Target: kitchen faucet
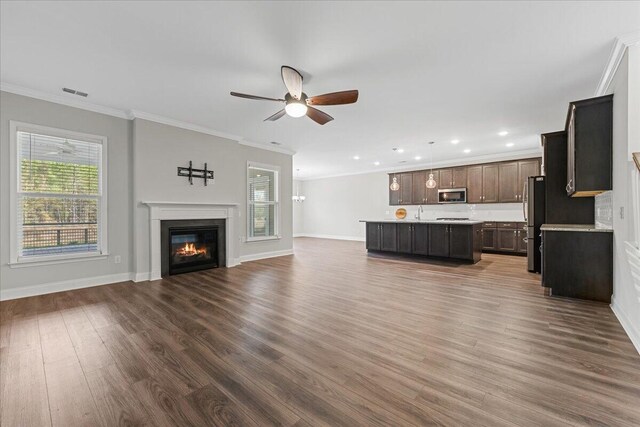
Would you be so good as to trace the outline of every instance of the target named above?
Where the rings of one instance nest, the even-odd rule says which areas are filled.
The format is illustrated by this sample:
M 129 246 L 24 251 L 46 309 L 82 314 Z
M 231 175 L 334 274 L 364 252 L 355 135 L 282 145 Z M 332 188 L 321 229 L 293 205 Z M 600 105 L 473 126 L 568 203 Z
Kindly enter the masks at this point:
M 421 220 L 421 213 L 423 212 L 423 208 L 422 205 L 419 205 L 418 207 L 417 214 L 416 212 L 415 217 L 417 220 Z

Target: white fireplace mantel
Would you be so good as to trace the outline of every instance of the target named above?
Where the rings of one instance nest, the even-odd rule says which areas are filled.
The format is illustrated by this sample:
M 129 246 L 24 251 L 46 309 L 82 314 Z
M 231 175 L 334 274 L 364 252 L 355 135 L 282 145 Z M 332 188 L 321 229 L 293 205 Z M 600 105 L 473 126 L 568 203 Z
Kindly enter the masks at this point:
M 226 266 L 231 267 L 239 264 L 238 244 L 239 240 L 239 235 L 235 225 L 235 218 L 237 214 L 238 204 L 234 203 L 175 202 L 147 201 L 141 203 L 149 207 L 150 239 L 150 271 L 149 280 L 157 280 L 161 278 L 161 232 L 160 221 L 165 220 L 206 219 L 225 219 L 226 243 Z

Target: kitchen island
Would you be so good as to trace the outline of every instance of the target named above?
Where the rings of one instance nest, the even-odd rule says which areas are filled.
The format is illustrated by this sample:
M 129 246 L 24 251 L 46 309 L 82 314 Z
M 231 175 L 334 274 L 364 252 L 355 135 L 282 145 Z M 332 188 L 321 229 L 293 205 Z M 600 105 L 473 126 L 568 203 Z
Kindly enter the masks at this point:
M 366 224 L 366 247 L 368 251 L 415 255 L 424 257 L 447 258 L 477 263 L 481 259 L 482 245 L 482 229 L 483 221 L 467 220 L 414 220 L 406 219 L 402 220 L 384 219 L 382 220 L 359 220 Z

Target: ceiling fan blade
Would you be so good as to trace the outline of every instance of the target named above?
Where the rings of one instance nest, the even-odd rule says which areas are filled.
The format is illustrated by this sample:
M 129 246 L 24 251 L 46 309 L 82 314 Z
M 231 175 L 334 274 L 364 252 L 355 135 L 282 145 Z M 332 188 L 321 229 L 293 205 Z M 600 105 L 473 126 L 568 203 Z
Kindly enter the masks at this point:
M 319 110 L 312 107 L 307 107 L 307 111 L 306 115 L 317 123 L 321 125 L 323 125 L 327 123 L 328 122 L 333 120 L 333 117 Z
M 287 66 L 281 66 L 281 72 L 283 81 L 290 95 L 296 99 L 300 100 L 302 95 L 302 87 L 303 77 L 298 71 L 291 67 Z
M 358 90 L 347 90 L 349 91 L 344 91 L 324 94 L 311 97 L 307 99 L 307 105 L 338 105 L 355 103 L 358 99 Z
M 265 121 L 273 121 L 277 120 L 285 115 L 286 112 L 285 109 L 283 109 L 281 110 L 269 117 L 264 120 Z
M 264 97 L 235 92 L 230 92 L 231 95 L 234 96 L 242 98 L 257 100 L 276 101 L 280 102 L 284 102 L 284 99 L 280 99 Z

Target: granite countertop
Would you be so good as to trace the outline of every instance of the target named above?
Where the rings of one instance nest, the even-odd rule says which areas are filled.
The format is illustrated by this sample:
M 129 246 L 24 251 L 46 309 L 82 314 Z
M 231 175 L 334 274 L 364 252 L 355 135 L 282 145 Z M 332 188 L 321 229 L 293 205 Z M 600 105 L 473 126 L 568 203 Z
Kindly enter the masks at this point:
M 405 218 L 407 219 L 391 219 L 361 220 L 358 222 L 395 223 L 411 223 L 434 224 L 449 224 L 470 225 L 481 224 L 486 221 L 476 220 L 446 220 L 424 219 L 419 220 L 415 219 Z
M 543 224 L 541 227 L 541 231 L 558 231 L 581 232 L 613 232 L 613 229 L 598 228 L 593 224 Z

